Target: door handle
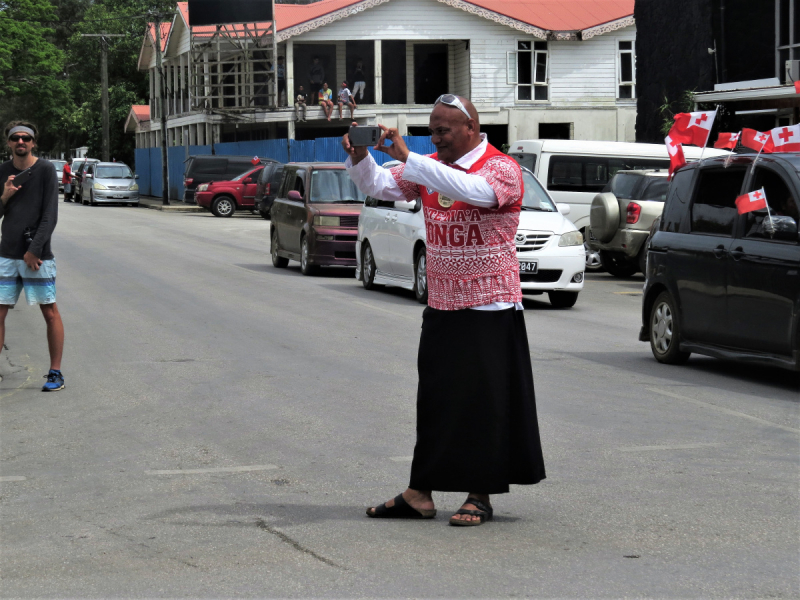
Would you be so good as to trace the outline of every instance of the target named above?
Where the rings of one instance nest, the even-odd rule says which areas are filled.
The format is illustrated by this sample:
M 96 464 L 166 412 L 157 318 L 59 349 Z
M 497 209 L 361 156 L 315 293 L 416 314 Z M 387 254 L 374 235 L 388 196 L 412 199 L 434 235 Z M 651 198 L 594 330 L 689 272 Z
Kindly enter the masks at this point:
M 392 222 L 395 223 L 397 221 L 398 217 L 398 215 L 396 214 L 392 214 L 391 217 Z
M 722 245 L 715 247 L 713 251 L 715 257 L 719 259 L 724 258 L 726 251 L 724 246 Z
M 742 247 L 737 247 L 737 248 L 731 251 L 730 252 L 730 256 L 736 261 L 740 260 L 745 254 Z
M 391 217 L 391 215 L 387 213 L 384 219 L 384 221 L 388 223 L 390 221 Z

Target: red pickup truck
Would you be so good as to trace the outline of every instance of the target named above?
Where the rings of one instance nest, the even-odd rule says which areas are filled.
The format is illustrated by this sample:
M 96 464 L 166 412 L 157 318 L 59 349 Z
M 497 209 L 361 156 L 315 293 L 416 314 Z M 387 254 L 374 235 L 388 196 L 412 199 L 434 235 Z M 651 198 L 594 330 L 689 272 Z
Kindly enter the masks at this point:
M 197 205 L 211 211 L 216 217 L 231 217 L 236 210 L 255 210 L 255 199 L 258 176 L 265 165 L 260 165 L 228 181 L 217 181 L 201 184 L 196 188 L 195 195 Z

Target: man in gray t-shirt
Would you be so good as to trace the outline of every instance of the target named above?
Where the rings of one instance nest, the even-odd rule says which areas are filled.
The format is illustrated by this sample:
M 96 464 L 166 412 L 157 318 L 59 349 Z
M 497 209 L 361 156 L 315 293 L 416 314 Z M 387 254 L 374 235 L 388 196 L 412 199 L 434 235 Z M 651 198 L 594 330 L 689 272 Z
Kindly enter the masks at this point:
M 61 369 L 64 338 L 64 328 L 56 303 L 56 268 L 50 242 L 57 220 L 58 196 L 58 180 L 53 164 L 33 155 L 37 133 L 36 127 L 29 122 L 13 121 L 5 129 L 5 136 L 13 158 L 0 165 L 0 218 L 2 222 L 0 229 L 0 352 L 5 340 L 5 321 L 9 308 L 16 304 L 23 288 L 29 305 L 39 304 L 46 323 L 51 365 L 42 391 L 57 391 L 64 388 L 64 379 Z

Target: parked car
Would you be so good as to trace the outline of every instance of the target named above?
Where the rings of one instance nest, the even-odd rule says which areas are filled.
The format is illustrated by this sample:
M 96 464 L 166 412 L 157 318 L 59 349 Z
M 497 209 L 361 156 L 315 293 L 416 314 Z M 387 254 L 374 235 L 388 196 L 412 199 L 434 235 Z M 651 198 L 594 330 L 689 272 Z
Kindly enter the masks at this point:
M 255 203 L 258 210 L 262 217 L 266 219 L 270 219 L 270 210 L 279 189 L 283 174 L 284 168 L 283 164 L 277 163 L 266 165 L 264 169 L 259 175 L 255 197 Z
M 49 160 L 55 166 L 56 172 L 59 188 L 59 192 L 64 192 L 64 185 L 62 182 L 63 172 L 63 168 L 67 161 L 61 160 Z
M 85 158 L 80 160 L 81 161 L 77 169 L 73 167 L 72 176 L 74 197 L 78 199 L 83 199 L 83 181 L 84 175 L 89 166 L 89 165 L 101 162 L 97 159 Z
M 184 201 L 194 203 L 196 188 L 201 184 L 216 181 L 228 181 L 248 170 L 253 168 L 253 156 L 246 156 L 193 155 L 187 159 L 184 176 Z M 261 164 L 277 162 L 270 159 L 261 159 Z
M 588 231 L 588 242 L 590 249 L 598 251 L 604 269 L 613 276 L 628 277 L 640 270 L 644 274 L 647 255 L 647 242 L 652 224 L 662 212 L 669 184 L 666 170 L 627 170 L 617 172 L 600 194 L 596 195 L 592 202 L 590 216 L 590 227 Z
M 277 268 L 286 268 L 289 259 L 299 261 L 303 275 L 313 274 L 319 266 L 356 266 L 355 248 L 359 214 L 365 198 L 352 181 L 342 163 L 290 163 L 285 166 L 281 187 L 270 210 L 271 222 L 271 252 L 273 265 Z
M 231 217 L 235 211 L 244 209 L 253 210 L 255 206 L 254 202 L 257 184 L 257 179 L 264 167 L 259 166 L 254 169 L 251 164 L 250 169 L 228 181 L 217 181 L 201 184 L 197 187 L 195 195 L 197 205 L 211 211 L 215 217 Z
M 582 234 L 563 214 L 569 214 L 569 205 L 556 205 L 536 179 L 531 171 L 522 167 L 525 192 L 519 223 L 515 238 L 520 269 L 521 288 L 524 294 L 548 294 L 551 305 L 561 308 L 573 307 L 584 284 L 585 257 Z M 388 285 L 413 290 L 418 302 L 427 303 L 426 245 L 425 226 L 420 200 L 413 202 L 390 202 L 367 198 L 360 214 L 356 255 L 358 260 L 356 276 L 367 290 L 377 285 Z
M 101 203 L 119 203 L 137 207 L 139 203 L 139 189 L 136 180 L 139 176 L 134 176 L 130 168 L 123 163 L 115 162 L 91 162 L 85 164 L 85 170 L 83 176 L 81 203 L 95 206 Z
M 583 234 L 586 242 L 591 202 L 597 193 L 601 192 L 616 172 L 620 170 L 659 168 L 668 169 L 669 157 L 665 144 L 652 144 L 573 140 L 521 140 L 510 144 L 509 155 L 533 172 L 556 203 L 569 203 L 571 209 L 570 219 Z M 728 151 L 687 147 L 683 149 L 687 161 L 697 160 L 705 151 L 705 156 L 728 155 Z M 585 244 L 586 270 L 598 270 L 602 268 L 599 253 Z
M 673 178 L 659 226 L 650 241 L 639 340 L 650 342 L 652 352 L 659 363 L 684 364 L 692 353 L 777 366 L 800 372 L 800 237 L 797 232 L 800 219 L 800 153 L 761 155 L 756 166 L 752 155 L 737 155 L 725 169 L 723 159 L 708 159 L 680 169 Z M 763 188 L 769 208 L 739 215 L 735 201 L 737 197 Z

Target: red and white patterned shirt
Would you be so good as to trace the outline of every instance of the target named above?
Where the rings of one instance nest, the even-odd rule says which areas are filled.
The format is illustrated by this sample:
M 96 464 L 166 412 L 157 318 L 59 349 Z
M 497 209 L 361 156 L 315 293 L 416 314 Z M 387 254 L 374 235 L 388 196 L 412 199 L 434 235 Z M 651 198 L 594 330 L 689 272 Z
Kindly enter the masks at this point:
M 447 193 L 436 191 L 426 185 L 431 183 L 420 166 L 433 167 L 428 161 L 436 160 L 436 154 L 426 157 L 412 154 L 407 163 L 389 170 L 394 185 L 364 189 L 358 177 L 353 178 L 365 193 L 386 200 L 412 200 L 421 196 L 426 227 L 428 295 L 428 306 L 442 310 L 457 310 L 501 303 L 520 303 L 522 298 L 514 238 L 518 225 L 523 193 L 522 175 L 517 162 L 485 142 L 478 147 L 484 152 L 466 169 L 457 165 L 447 165 L 450 176 L 444 186 L 440 177 L 437 185 Z M 436 162 L 435 167 L 440 170 L 444 163 Z

